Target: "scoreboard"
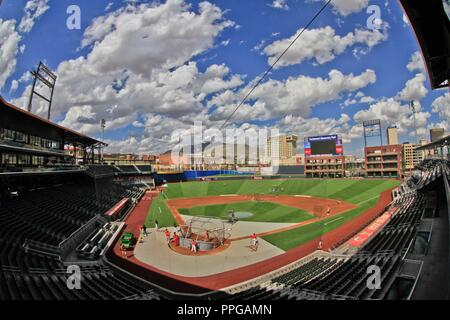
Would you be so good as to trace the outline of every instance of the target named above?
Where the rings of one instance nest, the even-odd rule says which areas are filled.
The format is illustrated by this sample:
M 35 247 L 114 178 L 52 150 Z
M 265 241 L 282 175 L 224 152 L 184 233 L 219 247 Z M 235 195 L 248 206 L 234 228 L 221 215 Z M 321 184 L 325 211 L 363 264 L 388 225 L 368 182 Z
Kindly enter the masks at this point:
M 343 147 L 342 140 L 336 135 L 329 135 L 327 136 L 321 136 L 305 138 L 304 147 L 304 152 L 306 157 L 323 156 L 343 156 Z

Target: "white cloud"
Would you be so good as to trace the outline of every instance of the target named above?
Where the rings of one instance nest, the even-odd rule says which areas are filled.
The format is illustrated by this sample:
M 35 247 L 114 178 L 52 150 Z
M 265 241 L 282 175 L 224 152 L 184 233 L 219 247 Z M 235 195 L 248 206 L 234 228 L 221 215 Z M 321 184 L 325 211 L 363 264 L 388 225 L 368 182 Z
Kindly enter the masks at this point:
M 334 0 L 329 4 L 333 6 L 333 10 L 335 13 L 344 17 L 354 13 L 356 13 L 360 12 L 368 6 L 369 2 L 369 0 Z M 325 2 L 328 0 L 313 0 L 311 1 L 320 2 Z
M 419 51 L 417 51 L 413 53 L 408 64 L 407 65 L 407 69 L 412 72 L 417 71 L 418 71 L 425 74 L 425 65 L 423 60 L 422 55 Z
M 261 84 L 253 93 L 248 102 L 239 109 L 234 118 L 237 121 L 241 121 L 255 119 L 266 119 L 283 116 L 289 114 L 306 118 L 310 114 L 311 108 L 320 104 L 340 99 L 342 93 L 356 91 L 376 82 L 376 73 L 372 70 L 367 70 L 359 75 L 350 74 L 346 75 L 337 70 L 331 70 L 327 78 L 314 78 L 302 75 L 295 77 L 291 77 L 284 81 L 270 80 Z M 249 90 L 253 83 L 250 84 L 236 93 L 228 90 L 215 96 L 209 103 L 209 106 L 218 106 L 211 118 L 215 120 L 227 118 Z M 252 99 L 255 103 L 251 104 Z
M 357 104 L 366 104 L 375 102 L 375 100 L 373 97 L 367 96 L 362 92 L 360 91 L 352 97 L 350 97 L 344 101 L 343 105 L 346 107 L 349 106 Z
M 450 17 L 450 2 L 448 0 L 444 0 L 446 1 L 443 1 L 444 10 L 449 17 Z
M 434 113 L 438 113 L 439 117 L 441 120 L 446 130 L 450 130 L 450 95 L 448 92 L 444 95 L 439 97 L 434 100 L 432 104 L 432 110 Z
M 0 19 L 0 91 L 5 84 L 6 80 L 14 73 L 16 67 L 17 61 L 17 55 L 19 52 L 19 43 L 21 40 L 21 36 L 15 31 L 16 21 L 14 20 L 4 20 Z
M 134 122 L 136 128 L 143 128 L 143 135 L 135 136 L 132 135 L 121 140 L 105 140 L 109 145 L 106 151 L 109 152 L 132 153 L 144 154 L 145 153 L 158 154 L 169 150 L 175 146 L 178 141 L 177 139 L 177 131 L 182 135 L 190 128 L 188 122 L 157 114 L 150 113 L 145 116 L 144 122 Z
M 358 29 L 343 36 L 338 35 L 332 27 L 328 26 L 322 28 L 306 30 L 299 39 L 290 49 L 277 64 L 276 68 L 292 65 L 299 64 L 307 60 L 311 60 L 315 63 L 322 64 L 329 62 L 335 59 L 337 55 L 341 54 L 348 48 L 358 44 L 366 46 L 368 50 L 388 38 L 387 27 L 381 32 L 378 30 L 371 31 L 371 30 Z M 272 64 L 278 57 L 298 35 L 303 29 L 299 29 L 292 37 L 276 41 L 264 48 L 264 52 L 268 57 L 268 64 Z
M 362 110 L 356 113 L 353 118 L 356 122 L 361 123 L 367 120 L 380 119 L 384 127 L 389 126 L 396 126 L 399 128 L 399 132 L 403 134 L 409 134 L 411 135 L 414 128 L 414 119 L 408 103 L 403 104 L 393 98 L 389 98 L 371 105 L 368 109 Z M 417 128 L 422 128 L 427 127 L 428 120 L 431 116 L 431 114 L 422 110 L 420 104 L 416 103 L 417 110 L 416 119 Z
M 82 133 L 88 134 L 100 131 L 100 119 L 98 119 L 98 113 L 94 111 L 92 106 L 87 105 L 85 106 L 76 106 L 71 108 L 67 113 L 64 120 L 61 123 L 61 125 L 71 128 L 75 127 Z M 136 118 L 136 114 L 132 114 L 126 115 L 120 117 L 108 119 L 108 130 L 113 130 L 127 125 L 133 122 Z
M 23 16 L 19 25 L 19 31 L 22 33 L 27 33 L 31 31 L 36 21 L 50 8 L 48 4 L 49 0 L 29 0 L 26 4 L 24 9 L 25 15 Z
M 274 0 L 270 6 L 273 8 L 277 9 L 288 10 L 289 8 L 288 3 L 287 5 L 286 0 Z
M 126 68 L 136 74 L 149 76 L 153 70 L 161 68 L 166 69 L 173 68 L 181 65 L 193 57 L 212 47 L 215 37 L 223 30 L 234 25 L 231 21 L 223 19 L 223 12 L 216 6 L 208 2 L 200 2 L 199 7 L 199 14 L 189 11 L 189 6 L 181 0 L 169 0 L 162 5 L 146 4 L 135 6 L 128 6 L 117 11 L 95 19 L 91 26 L 86 29 L 82 43 L 83 46 L 94 45 L 94 49 L 88 56 L 89 63 L 94 67 L 95 71 L 104 73 L 113 71 L 119 68 Z M 137 50 L 130 50 L 130 48 L 140 48 Z
M 402 18 L 404 25 L 405 26 L 411 25 L 410 24 L 410 23 L 409 19 L 405 13 L 404 12 Z
M 169 0 L 163 4 L 144 4 L 128 5 L 124 8 L 95 19 L 85 32 L 82 45 L 89 49 L 88 55 L 61 62 L 55 71 L 58 76 L 58 88 L 55 92 L 54 101 L 54 115 L 62 119 L 61 124 L 90 135 L 96 135 L 100 130 L 99 122 L 103 117 L 107 122 L 107 131 L 132 126 L 141 129 L 142 117 L 150 115 L 159 116 L 167 123 L 171 123 L 167 130 L 179 127 L 182 120 L 189 124 L 194 119 L 207 120 L 207 109 L 205 100 L 209 95 L 239 86 L 243 83 L 243 77 L 231 73 L 230 69 L 224 65 L 211 65 L 205 71 L 201 72 L 192 58 L 213 48 L 215 40 L 225 28 L 232 27 L 234 23 L 224 18 L 224 13 L 216 6 L 203 1 L 195 12 L 182 0 Z M 13 102 L 20 106 L 25 106 L 30 86 L 28 86 L 20 98 Z M 46 107 L 37 101 L 33 109 L 37 114 L 45 113 Z M 159 134 L 154 130 L 149 130 L 148 137 L 155 137 Z
M 426 80 L 425 76 L 420 73 L 413 78 L 407 81 L 404 88 L 398 93 L 398 98 L 405 101 L 412 101 L 410 100 L 418 101 L 422 100 L 428 93 L 428 91 L 424 85 Z
M 18 88 L 19 84 L 17 80 L 14 80 L 11 82 L 10 93 L 15 92 Z
M 343 113 L 338 119 L 330 118 L 320 119 L 316 117 L 310 118 L 304 118 L 300 116 L 295 116 L 289 115 L 284 117 L 276 124 L 280 131 L 289 133 L 296 132 L 297 134 L 301 134 L 301 138 L 320 135 L 337 134 L 343 139 L 345 143 L 349 143 L 353 139 L 359 138 L 360 135 L 351 130 L 351 126 L 350 123 L 351 119 L 347 114 Z
M 109 11 L 112 7 L 114 4 L 114 2 L 109 2 L 105 8 L 105 11 Z

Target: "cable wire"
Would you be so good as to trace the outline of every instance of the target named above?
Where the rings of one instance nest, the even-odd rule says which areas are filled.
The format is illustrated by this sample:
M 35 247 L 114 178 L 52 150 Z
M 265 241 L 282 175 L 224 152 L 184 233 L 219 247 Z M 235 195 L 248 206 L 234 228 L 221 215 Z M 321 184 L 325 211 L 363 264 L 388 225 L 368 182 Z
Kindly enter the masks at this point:
M 249 97 L 254 91 L 262 82 L 265 78 L 272 70 L 281 59 L 300 37 L 309 27 L 319 16 L 328 6 L 333 0 L 328 0 L 322 7 L 307 24 L 302 30 L 285 49 L 265 72 L 262 76 L 247 94 L 230 115 L 225 121 L 220 128 L 221 131 L 231 119 L 238 110 L 246 101 Z

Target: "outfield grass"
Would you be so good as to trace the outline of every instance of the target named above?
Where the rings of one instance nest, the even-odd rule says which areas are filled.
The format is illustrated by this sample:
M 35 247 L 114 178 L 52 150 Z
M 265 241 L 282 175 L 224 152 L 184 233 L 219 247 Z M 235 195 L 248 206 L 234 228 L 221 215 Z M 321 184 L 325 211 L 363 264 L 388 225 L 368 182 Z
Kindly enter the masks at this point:
M 326 180 L 303 179 L 301 180 L 237 180 L 223 181 L 201 182 L 186 182 L 169 185 L 166 191 L 167 198 L 198 197 L 211 196 L 229 194 L 271 194 L 274 186 L 278 188 L 277 194 L 294 195 L 307 195 L 325 198 L 336 199 L 346 201 L 357 205 L 365 201 L 378 197 L 381 192 L 385 190 L 399 185 L 399 182 L 395 180 L 350 180 L 338 179 L 334 180 L 330 179 Z
M 248 212 L 253 214 L 253 216 L 249 218 L 245 218 L 239 219 L 244 221 L 263 222 L 295 223 L 304 221 L 314 218 L 306 211 L 291 207 L 271 202 L 255 201 L 247 201 L 243 202 L 204 206 L 197 206 L 187 209 L 180 209 L 178 210 L 181 214 L 193 216 L 205 216 L 223 219 L 228 219 L 229 213 L 232 210 L 238 212 Z
M 164 200 L 165 200 L 163 194 L 160 193 L 157 198 L 152 200 L 151 206 L 147 217 L 145 221 L 145 225 L 150 228 L 154 227 L 155 218 L 157 219 L 160 227 L 172 227 L 176 223 L 171 213 Z
M 187 182 L 170 184 L 165 192 L 167 198 L 198 197 L 213 196 L 231 194 L 243 195 L 266 194 L 271 194 L 274 187 L 278 190 L 275 194 L 294 195 L 307 195 L 317 197 L 340 200 L 352 203 L 359 207 L 349 211 L 329 218 L 324 221 L 264 237 L 267 241 L 284 250 L 290 249 L 307 242 L 344 224 L 372 207 L 378 202 L 379 196 L 385 190 L 398 186 L 400 182 L 396 180 L 378 180 L 328 179 L 324 180 L 314 179 L 300 179 L 296 180 L 236 180 L 201 182 Z M 163 221 L 169 226 L 174 224 L 173 219 L 162 198 L 158 198 L 151 208 L 147 222 L 152 224 L 156 213 L 161 225 Z M 235 210 L 255 213 L 254 221 L 289 222 L 294 222 L 292 216 L 285 212 L 274 211 L 265 216 L 266 209 L 257 212 L 253 212 L 249 209 L 236 209 Z M 195 214 L 201 215 L 216 216 L 226 215 L 228 210 L 233 210 L 228 204 L 226 205 L 191 208 Z M 184 214 L 192 215 L 192 212 L 184 211 Z M 159 213 L 158 207 L 161 207 L 162 213 Z M 257 207 L 252 210 L 261 210 Z M 285 217 L 281 216 L 286 213 Z
M 378 198 L 375 198 L 360 205 L 359 207 L 341 214 L 330 217 L 322 221 L 301 227 L 263 237 L 263 239 L 285 251 L 296 247 L 333 230 L 348 222 L 357 216 L 376 205 Z

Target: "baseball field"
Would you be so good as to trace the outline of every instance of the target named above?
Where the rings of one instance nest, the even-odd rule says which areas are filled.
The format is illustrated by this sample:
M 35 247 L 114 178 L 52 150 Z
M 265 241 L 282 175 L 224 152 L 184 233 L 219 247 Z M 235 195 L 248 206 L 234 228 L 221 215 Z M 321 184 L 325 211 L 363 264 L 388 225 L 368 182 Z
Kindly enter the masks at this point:
M 283 250 L 288 250 L 324 234 L 346 223 L 374 206 L 378 201 L 380 195 L 383 191 L 399 186 L 399 181 L 395 180 L 345 179 L 328 179 L 324 180 L 302 179 L 295 180 L 235 180 L 200 182 L 188 182 L 169 184 L 165 191 L 153 200 L 146 222 L 147 227 L 153 227 L 155 218 L 159 221 L 159 226 L 172 226 L 177 223 L 174 214 L 174 210 L 181 215 L 198 216 L 206 216 L 223 219 L 227 219 L 230 211 L 251 213 L 251 216 L 241 220 L 260 222 L 276 222 L 297 223 L 298 227 L 262 236 L 262 238 Z

